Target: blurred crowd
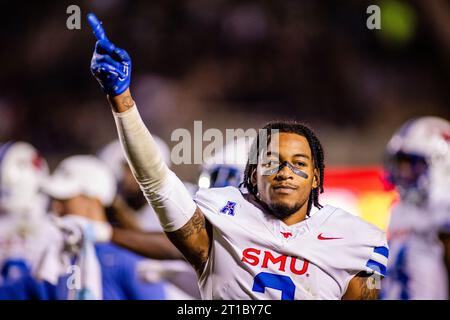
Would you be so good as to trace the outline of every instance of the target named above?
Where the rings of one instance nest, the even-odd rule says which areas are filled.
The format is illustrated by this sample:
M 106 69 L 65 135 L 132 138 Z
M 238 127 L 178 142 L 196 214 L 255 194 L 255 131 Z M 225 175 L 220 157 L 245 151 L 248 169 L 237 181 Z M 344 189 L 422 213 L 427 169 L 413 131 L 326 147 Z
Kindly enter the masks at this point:
M 448 89 L 450 69 L 448 58 L 450 49 L 448 2 L 444 0 L 430 1 L 421 0 L 359 1 L 228 1 L 78 1 L 82 15 L 81 30 L 67 30 L 66 25 L 68 1 L 37 3 L 6 2 L 3 6 L 4 12 L 15 12 L 4 17 L 0 34 L 3 45 L 0 54 L 2 63 L 0 105 L 0 136 L 2 140 L 19 139 L 30 141 L 46 154 L 51 166 L 69 154 L 93 152 L 115 137 L 109 110 L 90 74 L 89 67 L 94 40 L 84 17 L 90 11 L 94 11 L 104 22 L 114 42 L 128 51 L 134 62 L 133 91 L 144 117 L 156 133 L 171 144 L 170 135 L 174 128 L 192 128 L 193 120 L 204 120 L 204 127 L 220 128 L 259 127 L 268 120 L 276 118 L 298 118 L 313 125 L 330 150 L 328 159 L 333 164 L 372 164 L 379 161 L 385 142 L 396 127 L 411 117 L 428 114 L 449 118 L 449 96 Z M 366 26 L 367 8 L 371 4 L 381 5 L 382 30 L 368 30 Z M 181 167 L 179 172 L 185 179 L 194 181 L 195 169 Z

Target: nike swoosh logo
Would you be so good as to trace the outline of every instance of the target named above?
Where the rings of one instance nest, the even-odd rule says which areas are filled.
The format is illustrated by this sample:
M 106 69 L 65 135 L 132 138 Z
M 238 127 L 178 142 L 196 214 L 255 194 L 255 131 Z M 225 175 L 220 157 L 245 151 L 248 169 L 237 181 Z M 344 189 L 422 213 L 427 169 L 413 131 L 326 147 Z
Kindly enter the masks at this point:
M 325 237 L 321 235 L 324 233 L 322 233 L 318 235 L 317 239 L 322 240 L 333 240 L 342 239 L 344 238 L 332 237 Z

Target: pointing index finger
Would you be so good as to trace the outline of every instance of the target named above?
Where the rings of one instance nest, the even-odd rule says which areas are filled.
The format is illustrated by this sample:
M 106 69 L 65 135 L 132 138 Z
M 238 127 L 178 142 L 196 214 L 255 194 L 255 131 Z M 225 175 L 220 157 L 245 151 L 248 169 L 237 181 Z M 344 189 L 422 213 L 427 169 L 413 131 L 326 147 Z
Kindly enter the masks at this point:
M 99 19 L 93 13 L 89 13 L 87 16 L 88 23 L 89 23 L 97 40 L 108 40 L 108 39 L 104 30 Z

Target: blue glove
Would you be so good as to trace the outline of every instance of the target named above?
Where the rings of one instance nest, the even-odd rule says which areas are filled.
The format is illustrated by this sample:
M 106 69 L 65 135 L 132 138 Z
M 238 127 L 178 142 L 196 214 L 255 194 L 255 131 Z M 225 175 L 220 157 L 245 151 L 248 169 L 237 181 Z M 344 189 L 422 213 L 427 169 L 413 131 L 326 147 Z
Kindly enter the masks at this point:
M 117 47 L 109 41 L 101 24 L 97 17 L 93 14 L 89 12 L 87 19 L 97 40 L 93 56 L 91 62 L 91 72 L 98 81 L 106 93 L 111 96 L 116 96 L 127 90 L 130 84 L 131 76 L 131 68 L 132 66 L 131 59 L 126 51 Z

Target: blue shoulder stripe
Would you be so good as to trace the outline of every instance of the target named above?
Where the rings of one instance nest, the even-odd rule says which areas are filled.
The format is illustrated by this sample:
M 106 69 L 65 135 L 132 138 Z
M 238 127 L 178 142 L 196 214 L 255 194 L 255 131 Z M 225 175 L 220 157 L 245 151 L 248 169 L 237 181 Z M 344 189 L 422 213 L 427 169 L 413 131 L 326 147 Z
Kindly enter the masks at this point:
M 379 273 L 383 276 L 386 276 L 386 266 L 378 262 L 371 259 L 367 262 L 366 266 L 371 269 Z
M 384 257 L 388 258 L 389 254 L 389 249 L 387 247 L 381 246 L 379 247 L 375 247 L 374 252 L 384 256 Z

